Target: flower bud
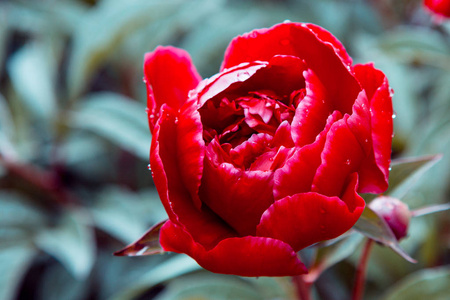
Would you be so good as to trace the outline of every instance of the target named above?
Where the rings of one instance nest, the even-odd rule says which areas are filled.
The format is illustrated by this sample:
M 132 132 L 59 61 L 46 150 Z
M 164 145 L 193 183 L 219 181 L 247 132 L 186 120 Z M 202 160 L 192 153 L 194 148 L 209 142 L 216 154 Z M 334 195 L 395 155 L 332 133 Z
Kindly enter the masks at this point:
M 372 210 L 377 213 L 377 215 L 383 218 L 390 228 L 394 234 L 397 240 L 404 238 L 407 234 L 409 223 L 411 216 L 411 212 L 409 209 L 408 205 L 402 202 L 398 199 L 386 196 L 382 196 L 373 200 L 369 205 Z

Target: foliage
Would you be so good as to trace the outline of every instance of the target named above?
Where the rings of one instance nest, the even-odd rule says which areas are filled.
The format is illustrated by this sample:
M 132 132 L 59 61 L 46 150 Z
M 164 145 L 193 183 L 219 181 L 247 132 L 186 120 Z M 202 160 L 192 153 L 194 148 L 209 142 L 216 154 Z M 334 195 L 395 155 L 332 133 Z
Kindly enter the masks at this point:
M 141 80 L 143 54 L 161 44 L 170 44 L 187 49 L 204 78 L 218 71 L 225 46 L 232 37 L 259 27 L 266 27 L 285 20 L 316 23 L 328 29 L 342 41 L 357 62 L 373 61 L 376 67 L 384 71 L 395 91 L 394 106 L 396 112 L 393 156 L 400 159 L 393 164 L 389 193 L 407 203 L 413 210 L 449 200 L 450 157 L 450 20 L 436 25 L 418 1 L 267 0 L 263 1 L 207 0 L 135 0 L 131 1 L 111 0 L 18 0 L 0 2 L 0 299 L 182 299 L 203 297 L 209 299 L 290 299 L 296 293 L 289 278 L 242 278 L 208 273 L 186 256 L 168 254 L 137 258 L 112 257 L 112 253 L 141 236 L 148 228 L 166 218 L 147 169 L 150 138 L 145 112 L 145 88 Z M 369 265 L 367 299 L 376 299 L 385 290 L 385 299 L 421 299 L 427 294 L 443 300 L 448 294 L 449 267 L 440 265 L 448 263 L 448 212 L 413 218 L 409 237 L 399 244 L 385 231 L 379 219 L 368 211 L 356 226 L 357 230 L 417 260 L 417 264 L 410 264 L 386 247 L 376 246 Z M 316 273 L 316 299 L 344 299 L 348 296 L 362 235 L 353 231 L 335 240 L 322 243 L 300 252 Z M 431 167 L 436 158 L 435 153 L 442 153 L 441 162 Z

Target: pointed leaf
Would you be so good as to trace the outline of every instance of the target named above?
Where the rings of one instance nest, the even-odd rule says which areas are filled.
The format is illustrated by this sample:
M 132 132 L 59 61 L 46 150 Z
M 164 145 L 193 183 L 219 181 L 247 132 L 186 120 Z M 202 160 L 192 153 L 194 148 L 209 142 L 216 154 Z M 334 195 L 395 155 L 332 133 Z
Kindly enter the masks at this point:
M 360 232 L 366 236 L 384 245 L 389 247 L 405 259 L 413 263 L 417 262 L 407 254 L 400 246 L 393 232 L 386 223 L 383 218 L 379 217 L 375 212 L 368 207 L 366 207 L 362 215 L 353 228 Z
M 389 189 L 383 194 L 398 198 L 402 198 L 407 192 L 411 187 L 413 183 L 438 161 L 443 157 L 439 154 L 437 155 L 416 157 L 412 158 L 405 158 L 393 160 L 391 165 L 391 169 L 389 177 Z
M 160 230 L 166 221 L 161 221 L 163 222 L 158 223 L 151 228 L 139 239 L 135 242 L 129 245 L 123 249 L 114 253 L 114 255 L 119 256 L 138 256 L 158 254 L 165 253 L 161 246 L 159 242 L 159 236 Z
M 429 214 L 438 212 L 445 211 L 450 209 L 450 203 L 444 203 L 446 204 L 441 204 L 428 206 L 411 211 L 413 217 L 415 217 Z

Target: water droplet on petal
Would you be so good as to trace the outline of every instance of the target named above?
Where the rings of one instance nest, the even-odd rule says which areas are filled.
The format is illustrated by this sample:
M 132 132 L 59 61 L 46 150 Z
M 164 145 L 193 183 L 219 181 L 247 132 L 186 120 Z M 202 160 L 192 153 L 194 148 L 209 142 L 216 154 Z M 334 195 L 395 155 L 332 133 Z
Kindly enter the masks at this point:
M 288 23 L 292 22 L 288 19 L 287 19 L 282 22 L 284 23 Z
M 397 113 L 394 111 L 392 115 L 392 119 L 395 119 L 397 117 Z
M 367 138 L 363 141 L 366 143 L 370 142 L 369 141 Z
M 151 165 L 149 163 L 147 167 L 149 168 L 147 169 L 151 171 Z
M 351 160 L 349 159 L 347 159 L 345 163 L 346 165 L 350 165 L 351 164 Z

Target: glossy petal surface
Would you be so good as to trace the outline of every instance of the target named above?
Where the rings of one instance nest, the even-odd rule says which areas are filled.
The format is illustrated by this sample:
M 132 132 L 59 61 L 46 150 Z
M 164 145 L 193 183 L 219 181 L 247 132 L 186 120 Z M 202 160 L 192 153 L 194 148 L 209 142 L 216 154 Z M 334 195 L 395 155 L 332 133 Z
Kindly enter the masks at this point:
M 169 46 L 165 47 L 159 46 L 152 52 L 146 54 L 144 60 L 144 79 L 147 89 L 147 106 L 149 110 L 149 122 L 152 131 L 156 121 L 157 115 L 162 104 L 166 103 L 170 107 L 177 109 L 187 100 L 189 91 L 197 86 L 201 78 L 192 62 L 188 53 L 184 50 Z
M 292 196 L 288 196 L 275 202 L 263 215 L 257 229 L 257 235 L 279 239 L 289 244 L 296 251 L 323 240 L 335 238 L 351 228 L 360 216 L 365 206 L 364 200 L 357 193 L 357 175 L 354 173 L 347 185 L 342 196 L 342 200 L 337 197 L 329 197 L 316 193 L 312 192 L 296 194 Z
M 225 239 L 218 243 L 214 248 L 207 250 L 201 245 L 193 240 L 190 234 L 172 222 L 168 221 L 161 230 L 163 232 L 160 241 L 164 249 L 175 252 L 185 253 L 191 256 L 203 267 L 213 272 L 227 274 L 232 274 L 242 276 L 292 276 L 307 273 L 305 266 L 299 260 L 296 254 L 288 244 L 278 240 L 267 238 L 249 236 L 241 238 L 231 238 Z

